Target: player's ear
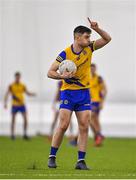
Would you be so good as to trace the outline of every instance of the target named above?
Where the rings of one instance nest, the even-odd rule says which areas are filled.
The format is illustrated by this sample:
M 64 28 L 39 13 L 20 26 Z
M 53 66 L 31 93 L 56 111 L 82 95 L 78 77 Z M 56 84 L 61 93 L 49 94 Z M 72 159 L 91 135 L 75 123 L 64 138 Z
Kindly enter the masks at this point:
M 74 39 L 77 40 L 80 38 L 79 32 L 78 34 L 77 32 L 74 36 Z

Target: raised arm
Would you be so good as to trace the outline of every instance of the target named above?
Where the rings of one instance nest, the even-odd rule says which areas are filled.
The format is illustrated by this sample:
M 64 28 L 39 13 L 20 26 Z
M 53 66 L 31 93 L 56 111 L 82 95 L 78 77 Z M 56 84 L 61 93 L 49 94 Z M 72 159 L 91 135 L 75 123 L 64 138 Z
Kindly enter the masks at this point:
M 99 49 L 103 47 L 111 41 L 111 36 L 105 31 L 99 27 L 97 22 L 95 22 L 91 21 L 88 17 L 88 20 L 90 24 L 91 29 L 92 29 L 98 33 L 101 37 L 101 38 L 96 40 L 94 45 L 95 49 L 95 50 Z

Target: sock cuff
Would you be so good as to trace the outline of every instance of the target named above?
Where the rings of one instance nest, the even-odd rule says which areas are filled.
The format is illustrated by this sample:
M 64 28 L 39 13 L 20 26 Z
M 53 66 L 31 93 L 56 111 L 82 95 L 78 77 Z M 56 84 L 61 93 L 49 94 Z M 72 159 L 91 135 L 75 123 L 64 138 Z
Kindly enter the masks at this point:
M 58 150 L 59 149 L 55 147 L 51 147 L 49 156 L 51 157 L 52 156 L 56 156 L 56 154 Z
M 78 159 L 78 162 L 86 160 L 84 159 Z
M 78 153 L 86 154 L 86 152 L 82 151 L 78 151 Z
M 55 157 L 56 159 L 56 155 L 49 155 L 49 159 L 51 157 Z
M 51 146 L 52 149 L 58 150 L 58 148 L 56 147 Z

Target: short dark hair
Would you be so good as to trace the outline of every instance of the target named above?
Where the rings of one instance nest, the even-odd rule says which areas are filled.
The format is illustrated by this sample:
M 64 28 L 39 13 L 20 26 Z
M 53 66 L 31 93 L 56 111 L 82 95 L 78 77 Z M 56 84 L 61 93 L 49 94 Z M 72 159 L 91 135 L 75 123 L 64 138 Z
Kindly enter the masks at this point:
M 15 72 L 15 76 L 21 76 L 21 73 L 19 72 Z
M 82 34 L 87 33 L 91 34 L 92 31 L 90 31 L 92 30 L 85 26 L 80 26 L 82 25 L 78 26 L 74 29 L 74 36 L 77 32 L 78 33 Z
M 96 69 L 96 64 L 92 63 L 91 66 L 91 67 L 95 67 Z

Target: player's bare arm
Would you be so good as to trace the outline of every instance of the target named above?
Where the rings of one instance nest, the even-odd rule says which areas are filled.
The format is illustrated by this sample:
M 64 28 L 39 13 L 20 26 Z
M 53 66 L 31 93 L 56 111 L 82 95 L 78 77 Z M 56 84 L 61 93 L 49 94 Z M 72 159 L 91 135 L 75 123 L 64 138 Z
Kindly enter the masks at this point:
M 101 92 L 103 97 L 103 101 L 104 101 L 107 95 L 107 88 L 105 82 L 103 80 L 103 87 L 102 92 Z
M 95 22 L 91 21 L 88 17 L 88 20 L 90 24 L 91 29 L 92 29 L 98 33 L 101 37 L 101 38 L 96 40 L 95 43 L 95 50 L 99 49 L 103 47 L 111 41 L 111 37 L 107 32 L 100 28 L 97 22 Z
M 107 94 L 107 88 L 105 83 L 103 79 L 102 82 L 103 86 L 101 92 L 102 95 L 102 99 L 100 105 L 100 109 L 104 108 L 103 107 L 103 105 L 105 101 Z
M 69 72 L 65 72 L 62 74 L 60 74 L 57 72 L 59 68 L 59 63 L 58 62 L 54 62 L 51 66 L 47 74 L 48 77 L 54 79 L 59 80 L 64 79 L 68 79 L 73 77 L 75 75 L 73 73 Z
M 10 86 L 9 86 L 4 98 L 4 108 L 6 109 L 7 108 L 7 104 L 8 98 L 10 94 Z
M 36 96 L 36 93 L 32 92 L 30 92 L 25 86 L 25 93 L 29 96 Z

